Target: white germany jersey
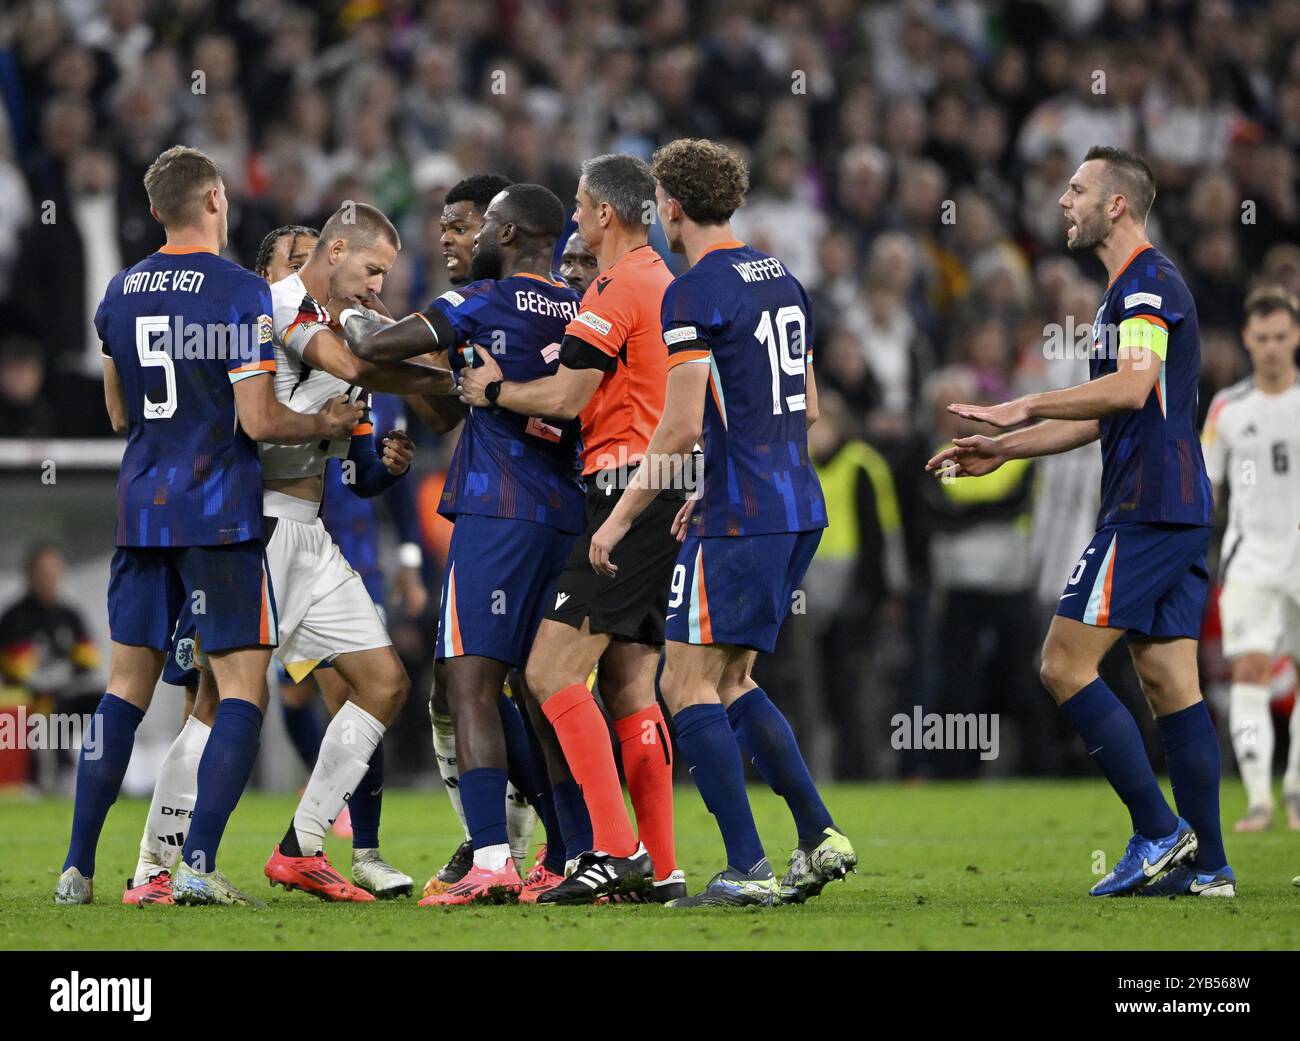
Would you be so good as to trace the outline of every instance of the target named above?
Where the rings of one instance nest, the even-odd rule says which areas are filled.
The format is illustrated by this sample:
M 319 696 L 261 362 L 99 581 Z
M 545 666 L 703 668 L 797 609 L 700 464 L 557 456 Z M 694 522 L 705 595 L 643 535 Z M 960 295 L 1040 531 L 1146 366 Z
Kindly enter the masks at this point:
M 1280 394 L 1264 394 L 1248 379 L 1220 392 L 1213 400 L 1202 435 L 1203 452 L 1209 477 L 1214 485 L 1226 484 L 1229 497 L 1229 520 L 1220 556 L 1223 581 L 1300 593 L 1300 381 Z
M 312 337 L 330 324 L 330 315 L 308 293 L 297 272 L 271 286 L 273 309 L 273 338 L 276 357 L 275 395 L 282 404 L 300 413 L 316 413 L 330 397 L 347 393 L 355 401 L 363 392 L 327 372 L 307 366 L 302 353 Z M 331 442 L 315 441 L 295 445 L 259 444 L 264 479 L 294 478 L 321 474 L 329 457 L 347 458 L 351 439 L 343 438 Z M 367 432 L 361 426 L 353 434 Z

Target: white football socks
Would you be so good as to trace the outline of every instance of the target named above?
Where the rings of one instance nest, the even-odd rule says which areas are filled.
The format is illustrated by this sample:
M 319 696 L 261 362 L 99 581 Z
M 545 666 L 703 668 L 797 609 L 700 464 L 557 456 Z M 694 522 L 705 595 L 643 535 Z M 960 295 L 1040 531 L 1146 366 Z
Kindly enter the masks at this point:
M 511 850 L 509 844 L 498 844 L 474 850 L 474 867 L 495 871 L 499 871 L 503 869 L 511 858 Z
M 1232 743 L 1240 774 L 1246 791 L 1249 808 L 1271 808 L 1273 804 L 1271 776 L 1274 747 L 1274 735 L 1269 706 L 1270 690 L 1268 686 L 1259 684 L 1233 683 L 1230 689 L 1230 711 L 1229 718 Z
M 450 717 L 434 713 L 431 707 L 430 712 L 433 748 L 439 771 L 452 806 L 462 826 L 466 841 L 470 838 L 466 817 L 459 791 L 459 772 L 455 742 L 455 729 Z
M 349 700 L 336 714 L 326 729 L 318 754 L 316 763 L 294 815 L 293 826 L 302 856 L 311 856 L 323 850 L 325 832 L 334 822 L 368 770 L 371 757 L 382 739 L 386 728 L 379 720 Z
M 191 715 L 170 746 L 159 771 L 140 845 L 139 857 L 133 879 L 134 885 L 139 885 L 158 873 L 171 870 L 178 858 L 186 840 L 197 794 L 199 763 L 211 731 L 210 727 Z
M 511 855 L 517 862 L 521 876 L 526 873 L 526 859 L 530 848 L 538 817 L 524 795 L 510 783 L 506 790 L 506 818 L 508 839 Z

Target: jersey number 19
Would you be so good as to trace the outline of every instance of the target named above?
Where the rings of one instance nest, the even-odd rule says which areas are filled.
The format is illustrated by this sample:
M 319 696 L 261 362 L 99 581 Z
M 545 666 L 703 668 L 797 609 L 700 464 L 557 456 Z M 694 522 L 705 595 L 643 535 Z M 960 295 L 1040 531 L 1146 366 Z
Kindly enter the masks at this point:
M 772 415 L 782 415 L 782 400 L 790 413 L 806 410 L 806 391 L 782 396 L 781 373 L 794 377 L 803 377 L 805 373 L 805 319 L 802 309 L 797 306 L 790 305 L 779 308 L 775 313 L 764 311 L 754 334 L 767 349 L 771 368 L 773 408 Z

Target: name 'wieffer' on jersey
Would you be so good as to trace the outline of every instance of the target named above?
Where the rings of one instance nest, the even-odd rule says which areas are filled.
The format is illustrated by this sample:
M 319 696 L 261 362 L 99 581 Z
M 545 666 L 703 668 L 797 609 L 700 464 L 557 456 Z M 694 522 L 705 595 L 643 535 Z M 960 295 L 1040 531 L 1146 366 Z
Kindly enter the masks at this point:
M 739 273 L 744 281 L 748 283 L 785 276 L 786 272 L 780 261 L 774 257 L 767 257 L 760 260 L 748 261 L 732 264 L 733 268 Z

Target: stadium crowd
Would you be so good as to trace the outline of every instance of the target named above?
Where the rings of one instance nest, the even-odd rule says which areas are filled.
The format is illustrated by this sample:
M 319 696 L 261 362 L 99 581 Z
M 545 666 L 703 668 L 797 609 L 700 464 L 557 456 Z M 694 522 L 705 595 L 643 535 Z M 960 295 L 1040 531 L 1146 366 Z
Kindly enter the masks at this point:
M 383 293 L 393 313 L 412 310 L 448 287 L 437 227 L 444 192 L 465 174 L 490 170 L 573 197 L 579 162 L 601 152 L 649 153 L 680 135 L 714 136 L 741 147 L 750 162 L 752 191 L 734 224 L 742 238 L 782 258 L 812 298 L 823 417 L 811 434 L 831 514 L 829 529 L 764 685 L 783 703 L 817 774 L 844 777 L 993 772 L 1047 774 L 1079 767 L 1083 750 L 1070 740 L 1036 677 L 1035 652 L 1075 553 L 1093 528 L 1100 461 L 1093 450 L 1002 470 L 1003 479 L 973 498 L 922 471 L 935 447 L 973 427 L 943 410 L 949 401 L 989 402 L 1086 378 L 1086 363 L 1071 352 L 1076 330 L 1090 325 L 1105 282 L 1100 264 L 1069 257 L 1057 198 L 1085 150 L 1099 142 L 1143 153 L 1160 180 L 1151 237 L 1184 270 L 1200 311 L 1203 357 L 1201 405 L 1247 370 L 1239 334 L 1246 291 L 1265 282 L 1300 292 L 1300 0 L 1146 0 L 795 2 L 357 0 L 297 5 L 280 0 L 15 0 L 0 17 L 0 437 L 109 436 L 99 384 L 100 348 L 90 318 L 109 278 L 162 243 L 140 180 L 151 159 L 177 141 L 201 148 L 221 163 L 231 204 L 230 256 L 249 265 L 264 233 L 281 224 L 318 225 L 345 198 L 375 203 L 395 220 L 407 246 Z M 1000 712 L 1003 750 L 998 762 L 890 748 L 890 718 L 917 705 L 934 712 Z M 427 680 L 432 636 L 416 623 L 400 646 L 418 690 Z M 419 467 L 437 468 L 450 447 L 427 434 Z

